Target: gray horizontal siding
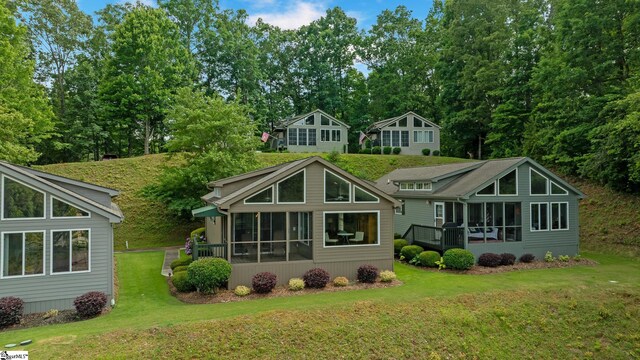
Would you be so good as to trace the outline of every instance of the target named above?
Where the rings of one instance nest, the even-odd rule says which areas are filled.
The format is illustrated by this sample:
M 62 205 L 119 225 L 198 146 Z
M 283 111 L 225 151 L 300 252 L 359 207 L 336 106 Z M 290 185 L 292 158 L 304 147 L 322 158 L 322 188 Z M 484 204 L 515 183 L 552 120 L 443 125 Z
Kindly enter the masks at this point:
M 412 224 L 432 226 L 434 225 L 433 204 L 427 204 L 427 199 L 403 199 L 405 207 L 404 215 L 396 214 L 394 216 L 394 227 L 396 232 L 402 235 L 407 231 Z

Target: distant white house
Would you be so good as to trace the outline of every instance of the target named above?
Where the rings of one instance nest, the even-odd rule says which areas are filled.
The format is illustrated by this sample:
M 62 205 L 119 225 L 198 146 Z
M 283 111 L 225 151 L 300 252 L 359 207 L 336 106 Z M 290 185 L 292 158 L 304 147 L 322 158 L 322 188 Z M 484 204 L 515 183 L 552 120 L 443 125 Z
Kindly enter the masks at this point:
M 277 149 L 285 149 L 291 152 L 329 152 L 336 151 L 340 153 L 346 153 L 348 148 L 348 133 L 350 126 L 319 109 L 308 113 L 279 121 L 275 127 L 271 139 L 271 147 Z
M 369 126 L 365 131 L 366 136 L 372 141 L 372 146 L 393 147 L 397 147 L 401 148 L 401 154 L 408 155 L 421 155 L 423 149 L 428 148 L 432 152 L 436 150 L 440 151 L 440 126 L 412 112 L 408 112 L 400 116 L 378 121 Z

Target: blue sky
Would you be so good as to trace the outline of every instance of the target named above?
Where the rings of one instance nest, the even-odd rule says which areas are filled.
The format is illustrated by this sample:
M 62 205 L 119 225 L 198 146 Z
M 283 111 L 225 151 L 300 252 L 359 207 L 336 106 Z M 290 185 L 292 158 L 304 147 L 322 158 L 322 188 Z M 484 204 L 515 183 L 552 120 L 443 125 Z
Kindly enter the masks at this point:
M 360 28 L 367 29 L 375 22 L 378 14 L 385 9 L 393 9 L 399 5 L 404 5 L 413 12 L 414 17 L 421 19 L 425 18 L 431 6 L 432 0 L 407 0 L 403 1 L 391 0 L 268 0 L 220 0 L 221 8 L 245 9 L 250 16 L 250 22 L 255 22 L 259 17 L 267 22 L 282 28 L 296 28 L 309 23 L 323 15 L 326 9 L 337 6 L 341 7 L 349 15 L 356 18 Z M 130 2 L 127 0 L 77 0 L 80 8 L 87 13 L 92 14 L 109 3 Z M 142 0 L 142 2 L 153 6 L 157 5 L 156 0 Z

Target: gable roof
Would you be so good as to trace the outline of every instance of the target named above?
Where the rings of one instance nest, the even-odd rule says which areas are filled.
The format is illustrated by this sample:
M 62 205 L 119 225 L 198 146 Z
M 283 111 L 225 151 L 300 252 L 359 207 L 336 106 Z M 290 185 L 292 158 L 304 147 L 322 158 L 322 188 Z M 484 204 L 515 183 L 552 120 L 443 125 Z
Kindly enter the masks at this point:
M 279 121 L 275 127 L 278 128 L 285 128 L 300 120 L 305 118 L 317 112 L 327 117 L 331 120 L 336 122 L 348 129 L 350 128 L 350 126 L 325 112 L 319 109 L 300 115 L 297 115 L 291 118 L 287 118 Z
M 121 193 L 118 190 L 89 183 L 82 181 L 72 179 L 62 176 L 48 173 L 31 168 L 18 165 L 12 164 L 13 166 L 18 167 L 39 177 L 49 180 L 58 181 L 64 183 L 97 191 L 107 193 L 112 197 L 117 196 Z
M 423 167 L 410 169 L 399 169 L 377 180 L 376 186 L 390 194 L 395 194 L 400 189 L 392 182 L 418 180 L 425 180 L 435 182 L 448 177 L 459 176 L 447 185 L 432 192 L 421 194 L 421 197 L 462 198 L 467 198 L 477 191 L 487 186 L 497 178 L 504 176 L 523 163 L 527 162 L 553 180 L 565 186 L 582 198 L 585 194 L 528 157 L 511 158 L 480 161 L 476 162 Z
M 25 167 L 14 165 L 0 160 L 0 169 L 4 169 L 5 173 L 9 175 L 22 175 L 27 181 L 31 185 L 37 188 L 61 197 L 65 200 L 70 198 L 82 204 L 82 207 L 106 217 L 113 223 L 119 223 L 124 219 L 124 215 L 116 204 L 112 203 L 110 208 L 95 201 L 77 193 L 67 189 L 52 182 L 49 180 L 56 180 L 61 181 L 75 185 L 89 188 L 95 191 L 97 184 L 90 187 L 86 186 L 87 183 L 72 180 L 45 173 L 48 176 L 39 176 L 44 172 L 38 171 L 27 171 L 30 169 Z M 66 179 L 68 181 L 58 180 L 58 178 Z
M 271 167 L 271 172 L 258 180 L 234 192 L 214 201 L 206 195 L 202 199 L 224 209 L 228 205 L 253 193 L 258 189 L 268 186 L 276 182 L 305 168 L 311 164 L 317 162 L 350 182 L 387 200 L 396 206 L 400 206 L 399 202 L 393 197 L 376 187 L 371 183 L 361 179 L 353 175 L 322 158 L 317 156 L 313 156 L 283 164 L 277 167 Z
M 412 115 L 420 120 L 421 120 L 436 128 L 440 129 L 441 127 L 433 122 L 411 111 L 406 113 L 399 116 L 381 120 L 373 123 L 364 131 L 368 133 L 375 130 L 379 130 L 387 126 L 396 121 L 408 116 L 408 115 Z

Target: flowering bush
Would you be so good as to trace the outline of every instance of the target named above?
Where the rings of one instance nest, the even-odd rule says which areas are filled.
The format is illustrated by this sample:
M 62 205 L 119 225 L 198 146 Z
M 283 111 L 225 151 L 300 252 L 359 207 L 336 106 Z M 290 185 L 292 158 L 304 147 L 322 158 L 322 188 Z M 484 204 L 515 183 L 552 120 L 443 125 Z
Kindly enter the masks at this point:
M 78 314 L 82 317 L 88 318 L 89 317 L 93 317 L 100 314 L 102 310 L 107 304 L 107 296 L 105 293 L 97 291 L 91 291 L 77 297 L 74 301 L 74 306 Z
M 383 282 L 391 282 L 396 279 L 396 275 L 393 271 L 385 270 L 381 272 L 380 273 L 380 281 Z
M 336 277 L 333 281 L 333 285 L 339 287 L 341 287 L 348 286 L 349 282 L 348 278 L 340 276 L 341 277 Z
M 378 268 L 372 265 L 361 265 L 357 270 L 357 280 L 363 283 L 373 283 L 375 282 L 379 272 Z
M 251 289 L 245 286 L 240 285 L 236 287 L 234 291 L 235 295 L 242 297 L 245 296 L 249 295 L 251 293 Z
M 304 280 L 299 278 L 293 278 L 291 279 L 290 279 L 288 284 L 289 286 L 289 290 L 294 291 L 296 291 L 303 290 L 305 286 Z
M 0 328 L 6 327 L 15 324 L 19 323 L 23 313 L 24 304 L 23 300 L 16 297 L 4 297 L 0 299 Z
M 257 293 L 262 294 L 271 292 L 275 287 L 277 282 L 277 278 L 275 274 L 268 272 L 262 272 L 255 275 L 252 280 L 252 284 L 253 290 Z
M 188 237 L 187 236 L 185 243 L 185 254 L 188 255 L 192 255 L 192 242 L 190 238 Z
M 303 279 L 305 283 L 306 287 L 313 288 L 324 288 L 330 280 L 330 274 L 325 270 L 321 268 L 314 268 L 309 270 L 303 275 Z

